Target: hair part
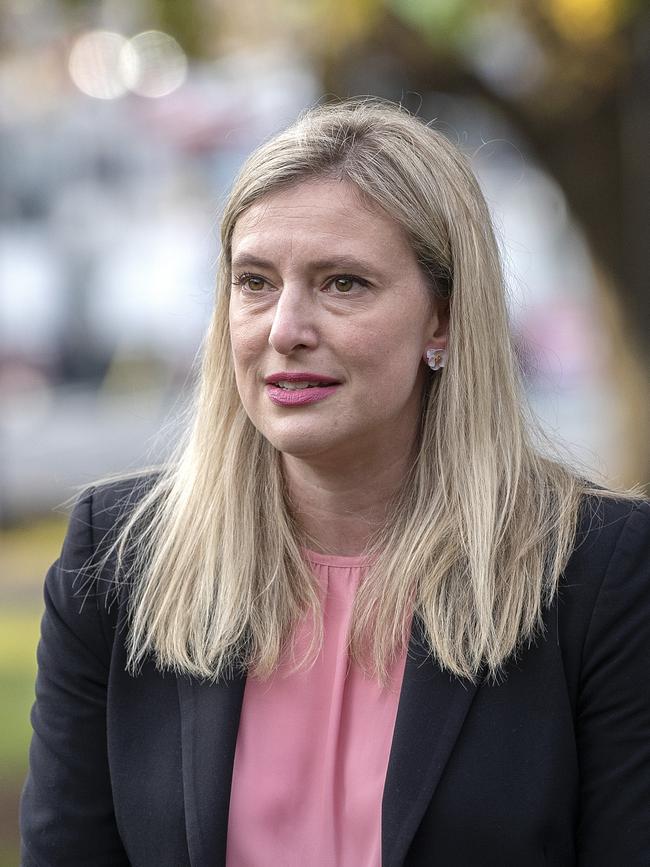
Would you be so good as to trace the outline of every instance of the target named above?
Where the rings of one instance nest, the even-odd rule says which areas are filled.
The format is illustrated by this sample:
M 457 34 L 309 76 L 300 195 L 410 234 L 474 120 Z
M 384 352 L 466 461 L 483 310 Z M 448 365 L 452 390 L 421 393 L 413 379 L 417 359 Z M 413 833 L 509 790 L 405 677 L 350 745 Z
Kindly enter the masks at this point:
M 316 579 L 300 551 L 305 540 L 287 497 L 278 451 L 251 425 L 236 390 L 228 323 L 231 241 L 236 222 L 249 207 L 275 191 L 313 178 L 335 178 L 353 183 L 363 197 L 379 205 L 404 228 L 435 296 L 449 301 L 449 361 L 442 374 L 431 374 L 423 398 L 417 457 L 384 526 L 369 542 L 370 564 L 355 601 L 350 639 L 350 655 L 369 672 L 385 680 L 392 658 L 408 643 L 413 613 L 420 618 L 430 653 L 445 670 L 472 681 L 483 671 L 496 679 L 510 656 L 541 632 L 544 607 L 551 602 L 572 547 L 581 497 L 591 489 L 571 469 L 541 453 L 528 416 L 510 336 L 503 277 L 487 206 L 467 160 L 445 137 L 400 108 L 372 99 L 324 106 L 309 111 L 251 155 L 235 183 L 224 212 L 216 304 L 204 346 L 193 420 L 175 453 L 134 508 L 128 510 L 113 549 L 120 581 L 131 580 L 128 646 L 128 669 L 135 673 L 149 654 L 161 668 L 214 680 L 239 668 L 264 678 L 274 672 L 300 618 L 310 615 L 317 626 L 304 665 L 317 653 L 323 635 Z

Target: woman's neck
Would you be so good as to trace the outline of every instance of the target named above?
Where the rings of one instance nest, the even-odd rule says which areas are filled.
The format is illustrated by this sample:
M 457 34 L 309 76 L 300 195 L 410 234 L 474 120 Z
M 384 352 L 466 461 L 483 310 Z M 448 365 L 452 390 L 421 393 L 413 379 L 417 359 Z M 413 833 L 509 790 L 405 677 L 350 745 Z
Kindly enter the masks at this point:
M 285 454 L 282 461 L 292 510 L 306 536 L 308 548 L 331 554 L 357 556 L 363 553 L 370 539 L 387 520 L 389 505 L 402 486 L 408 472 L 410 461 L 408 456 L 393 455 L 379 462 L 362 455 L 355 462 L 347 462 L 344 466 L 305 459 Z

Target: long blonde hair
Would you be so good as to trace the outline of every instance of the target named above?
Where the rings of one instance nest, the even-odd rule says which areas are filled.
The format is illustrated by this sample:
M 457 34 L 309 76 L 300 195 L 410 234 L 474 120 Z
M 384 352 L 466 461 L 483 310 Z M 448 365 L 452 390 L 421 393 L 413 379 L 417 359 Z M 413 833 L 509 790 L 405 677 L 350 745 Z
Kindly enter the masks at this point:
M 318 628 L 320 607 L 315 580 L 302 555 L 299 521 L 288 504 L 278 452 L 254 427 L 243 409 L 235 383 L 228 324 L 231 240 L 236 221 L 247 208 L 269 193 L 313 177 L 336 177 L 350 182 L 404 226 L 433 292 L 449 299 L 449 362 L 443 373 L 433 374 L 423 395 L 418 454 L 387 522 L 368 546 L 370 565 L 356 597 L 350 641 L 351 656 L 371 674 L 384 678 L 392 658 L 408 641 L 413 613 L 421 619 L 432 656 L 452 674 L 475 680 L 480 671 L 498 677 L 506 660 L 540 632 L 544 608 L 553 596 L 572 547 L 581 495 L 589 488 L 570 469 L 542 454 L 531 431 L 510 336 L 503 278 L 488 209 L 468 162 L 445 137 L 398 107 L 371 99 L 317 107 L 253 153 L 242 169 L 225 208 L 216 302 L 203 350 L 194 417 L 176 453 L 155 478 L 135 507 L 126 511 L 116 544 L 118 579 L 131 580 L 127 666 L 134 673 L 150 653 L 160 668 L 215 680 L 238 666 L 263 678 L 274 671 L 300 617 L 312 616 Z M 322 637 L 317 627 L 312 654 Z

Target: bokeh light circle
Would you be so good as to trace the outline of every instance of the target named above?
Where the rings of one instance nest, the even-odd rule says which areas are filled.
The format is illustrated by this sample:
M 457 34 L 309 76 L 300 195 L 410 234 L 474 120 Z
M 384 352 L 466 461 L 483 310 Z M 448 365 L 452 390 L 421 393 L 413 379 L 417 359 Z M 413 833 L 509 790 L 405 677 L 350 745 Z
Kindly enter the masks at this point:
M 70 76 L 75 85 L 84 93 L 92 97 L 107 100 L 118 98 L 124 94 L 127 89 L 121 69 L 121 60 L 127 41 L 121 34 L 103 30 L 95 30 L 83 34 L 74 43 L 69 56 L 68 67 Z
M 138 95 L 155 98 L 164 96 L 172 92 L 182 85 L 187 75 L 187 58 L 182 48 L 172 36 L 160 31 L 151 30 L 140 33 L 128 41 L 122 49 L 120 56 L 120 66 L 122 79 L 126 87 Z

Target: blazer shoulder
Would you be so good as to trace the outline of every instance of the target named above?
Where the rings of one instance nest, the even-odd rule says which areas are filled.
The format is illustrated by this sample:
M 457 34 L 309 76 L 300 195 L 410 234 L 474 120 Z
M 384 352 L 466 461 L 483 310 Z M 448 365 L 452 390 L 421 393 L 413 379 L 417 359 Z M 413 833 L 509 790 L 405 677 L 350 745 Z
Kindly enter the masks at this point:
M 126 600 L 129 585 L 118 580 L 115 553 L 112 547 L 121 524 L 121 518 L 127 515 L 151 486 L 154 480 L 153 474 L 122 478 L 117 481 L 88 486 L 78 497 L 71 513 L 60 556 L 48 571 L 44 587 L 46 608 L 56 612 L 59 619 L 65 620 L 73 631 L 92 631 L 98 617 L 106 634 L 111 636 L 120 617 L 119 612 Z
M 627 599 L 650 592 L 650 500 L 588 496 L 581 505 L 573 551 L 562 574 L 558 587 L 559 625 L 567 646 L 577 640 L 582 645 L 598 602 L 604 599 L 603 589 L 609 590 L 616 588 L 617 602 L 624 605 Z
M 618 546 L 628 538 L 637 538 L 640 544 L 650 536 L 650 500 L 618 497 L 589 495 L 584 497 L 579 513 L 573 554 L 567 568 L 570 568 L 574 560 L 582 567 L 588 565 L 602 576 L 604 567 L 608 565 Z
M 630 604 L 641 605 L 646 609 L 650 609 L 650 500 L 634 500 L 604 499 L 594 505 L 587 529 L 581 528 L 582 535 L 577 540 L 574 556 L 582 579 L 589 583 L 595 583 L 596 605 L 602 612 L 604 600 L 610 600 L 605 607 L 611 611 Z
M 160 476 L 160 472 L 152 471 L 122 477 L 112 481 L 93 483 L 80 494 L 75 509 L 85 502 L 89 505 L 91 516 L 93 536 L 98 545 L 108 535 L 112 532 L 124 517 L 128 516 L 141 500 L 151 489 Z

